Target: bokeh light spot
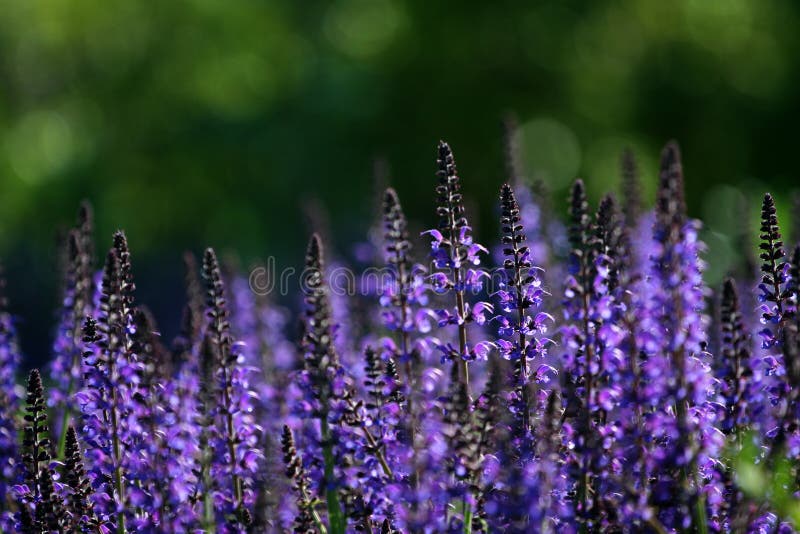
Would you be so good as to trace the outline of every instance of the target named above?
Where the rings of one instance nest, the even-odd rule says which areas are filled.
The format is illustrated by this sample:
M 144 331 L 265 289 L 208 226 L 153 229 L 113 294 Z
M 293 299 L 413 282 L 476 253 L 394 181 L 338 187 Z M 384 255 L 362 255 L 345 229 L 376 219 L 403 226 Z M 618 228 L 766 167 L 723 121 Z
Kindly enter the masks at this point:
M 328 11 L 324 24 L 324 30 L 327 37 L 340 51 L 357 58 L 364 58 L 377 55 L 390 45 L 405 23 L 405 14 L 397 3 L 390 0 L 340 0 Z
M 62 114 L 54 111 L 36 111 L 24 115 L 22 119 L 6 138 L 6 151 L 12 167 L 19 178 L 28 183 L 37 183 L 54 176 L 72 160 L 76 150 L 76 145 L 71 127 Z
M 563 123 L 550 118 L 538 118 L 525 123 L 521 128 L 521 136 L 523 140 L 523 156 L 534 179 L 541 179 L 553 189 L 564 187 L 576 177 L 581 163 L 581 149 L 579 141 L 575 133 Z

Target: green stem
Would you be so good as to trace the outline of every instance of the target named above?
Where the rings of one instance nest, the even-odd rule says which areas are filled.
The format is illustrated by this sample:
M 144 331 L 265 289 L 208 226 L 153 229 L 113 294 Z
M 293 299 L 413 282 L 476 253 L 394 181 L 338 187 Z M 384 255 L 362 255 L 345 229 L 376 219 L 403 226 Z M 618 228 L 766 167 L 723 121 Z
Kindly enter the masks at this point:
M 375 455 L 379 462 L 386 476 L 393 479 L 393 472 L 387 461 L 384 456 L 383 452 L 378 445 L 375 439 L 366 427 L 363 427 L 362 429 L 369 444 L 372 449 L 375 450 Z
M 328 531 L 321 518 L 319 515 L 318 511 L 312 508 L 311 510 L 311 514 L 317 528 L 320 534 L 327 534 Z
M 334 470 L 335 462 L 331 440 L 331 435 L 326 416 L 320 417 L 321 427 L 321 435 L 323 446 L 325 489 L 330 530 L 330 534 L 345 534 L 346 522 L 339 501 L 338 492 L 334 485 Z
M 236 473 L 236 435 L 234 427 L 231 396 L 230 392 L 229 371 L 225 362 L 221 367 L 223 372 L 224 386 L 222 391 L 223 395 L 223 406 L 226 416 L 226 424 L 228 451 L 231 461 L 232 483 L 234 498 L 234 508 L 238 517 L 243 505 L 243 495 L 242 482 L 240 478 Z M 222 356 L 227 358 L 227 355 Z
M 473 516 L 471 508 L 466 499 L 464 499 L 463 502 L 464 531 L 463 529 L 464 534 L 472 534 L 472 516 Z
M 708 523 L 705 505 L 705 497 L 699 494 L 695 503 L 693 513 L 696 525 L 696 532 L 699 534 L 708 534 Z
M 203 513 L 204 531 L 208 534 L 214 534 L 216 525 L 212 492 L 207 489 L 203 495 Z

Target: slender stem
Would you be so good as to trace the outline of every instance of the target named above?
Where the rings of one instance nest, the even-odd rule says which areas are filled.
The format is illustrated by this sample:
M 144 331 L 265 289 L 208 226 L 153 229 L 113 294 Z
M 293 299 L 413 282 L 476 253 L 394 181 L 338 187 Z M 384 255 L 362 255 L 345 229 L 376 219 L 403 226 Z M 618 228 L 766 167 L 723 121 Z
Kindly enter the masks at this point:
M 472 520 L 473 514 L 470 506 L 465 498 L 463 501 L 464 531 L 463 529 L 464 534 L 472 534 Z
M 318 529 L 320 534 L 327 534 L 328 531 L 321 518 L 318 512 L 312 508 L 311 512 L 314 522 Z
M 400 332 L 399 338 L 401 349 L 401 354 L 405 361 L 406 381 L 411 389 L 413 386 L 414 378 L 412 375 L 412 370 L 408 348 L 409 344 L 409 337 L 405 327 L 408 316 L 407 306 L 408 300 L 406 293 L 407 289 L 406 284 L 406 271 L 404 262 L 398 257 L 397 266 L 397 273 L 399 285 L 398 289 L 399 295 L 399 309 L 401 317 Z
M 461 287 L 462 280 L 461 251 L 461 243 L 459 237 L 459 229 L 455 217 L 454 205 L 452 192 L 450 191 L 448 200 L 449 208 L 447 211 L 448 215 L 448 226 L 450 250 L 451 258 L 456 266 L 454 275 L 454 279 L 456 290 L 456 302 L 458 319 L 459 337 L 459 361 L 453 364 L 458 365 L 460 369 L 460 380 L 466 387 L 467 397 L 470 398 L 469 375 L 468 363 L 464 358 L 467 352 L 467 344 L 466 321 L 464 291 Z
M 694 517 L 698 534 L 708 534 L 708 523 L 705 505 L 705 496 L 699 494 L 695 501 L 694 512 Z
M 112 386 L 111 391 L 111 407 L 112 443 L 114 458 L 114 477 L 117 495 L 117 504 L 119 508 L 117 515 L 117 530 L 118 534 L 126 534 L 125 501 L 125 490 L 123 480 L 123 475 L 121 461 L 121 446 L 118 429 L 117 398 L 117 393 L 116 388 Z M 109 362 L 109 374 L 113 373 L 113 363 Z
M 213 393 L 209 391 L 211 387 L 211 380 L 204 380 L 201 384 L 200 396 L 202 420 L 199 438 L 200 461 L 198 478 L 203 489 L 202 500 L 202 512 L 201 525 L 204 532 L 214 534 L 216 529 L 216 525 L 211 476 L 210 475 L 211 453 L 209 445 L 209 432 L 214 420 L 208 416 L 209 406 L 213 399 Z
M 371 449 L 375 451 L 375 455 L 381 466 L 384 472 L 388 477 L 393 478 L 393 472 L 387 461 L 383 452 L 376 439 L 365 426 L 360 426 L 361 429 Z M 354 410 L 356 407 L 352 398 L 348 400 L 349 407 Z
M 667 530 L 661 522 L 651 513 L 651 517 L 647 520 L 647 524 L 658 534 L 668 534 Z
M 583 326 L 583 333 L 585 352 L 584 372 L 585 404 L 584 409 L 581 415 L 584 419 L 584 430 L 586 434 L 584 441 L 588 438 L 588 434 L 592 432 L 592 417 L 591 410 L 593 406 L 592 398 L 593 394 L 593 380 L 592 365 L 594 357 L 594 343 L 590 341 L 590 333 L 591 325 L 589 317 L 590 311 L 590 292 L 591 282 L 586 261 L 586 253 L 581 259 L 581 275 L 583 290 L 582 298 Z M 578 498 L 580 505 L 579 517 L 580 519 L 579 532 L 588 532 L 588 497 L 591 492 L 590 461 L 590 453 L 584 450 L 582 456 L 581 476 L 578 491 Z
M 375 450 L 375 454 L 384 472 L 388 477 L 393 478 L 393 472 L 386 459 L 376 440 L 375 439 L 366 427 L 362 427 L 365 436 L 371 448 Z
M 223 373 L 224 387 L 222 388 L 223 400 L 223 409 L 225 410 L 228 452 L 230 456 L 232 477 L 232 481 L 234 496 L 234 509 L 238 513 L 243 505 L 242 486 L 241 479 L 236 473 L 236 464 L 235 431 L 233 417 L 233 413 L 231 407 L 231 395 L 227 362 L 223 361 L 221 367 Z M 221 357 L 226 359 L 230 356 L 224 352 Z
M 514 271 L 518 320 L 519 348 L 520 352 L 519 361 L 519 375 L 518 379 L 520 383 L 524 414 L 522 418 L 523 430 L 526 434 L 530 429 L 530 403 L 528 387 L 527 340 L 524 330 L 525 321 L 524 306 L 524 295 L 522 286 L 523 278 L 523 268 L 520 262 L 520 256 L 517 246 L 517 234 L 514 230 L 514 222 L 510 224 L 512 236 L 512 244 L 514 248 Z
M 410 344 L 409 334 L 405 327 L 408 316 L 407 276 L 405 263 L 396 251 L 399 288 L 399 304 L 401 319 L 399 338 L 401 350 L 401 355 L 404 360 L 405 379 L 408 387 L 407 410 L 410 417 L 409 426 L 410 442 L 413 448 L 416 437 L 417 415 L 416 417 L 414 398 L 416 391 L 416 374 L 413 369 L 409 348 Z M 416 466 L 411 475 L 412 485 L 415 489 L 419 487 L 420 471 Z M 418 465 L 415 460 L 414 465 Z
M 338 493 L 334 481 L 334 473 L 335 461 L 331 439 L 331 434 L 326 414 L 320 417 L 321 427 L 321 434 L 324 463 L 324 477 L 328 514 L 329 525 L 331 534 L 345 534 L 346 522 L 339 501 Z
M 214 534 L 216 527 L 215 515 L 211 485 L 209 463 L 208 441 L 204 431 L 201 439 L 201 449 L 204 459 L 201 468 L 200 478 L 203 482 L 204 491 L 203 496 L 203 531 L 209 534 Z
M 455 364 L 460 366 L 460 379 L 464 384 L 466 389 L 467 397 L 471 399 L 470 391 L 469 368 L 468 363 L 463 357 L 467 352 L 467 340 L 466 321 L 465 304 L 463 290 L 456 291 L 456 300 L 458 317 L 459 323 L 458 327 L 459 331 L 459 360 Z M 461 272 L 460 268 L 455 271 L 455 280 L 457 287 L 461 282 Z
M 311 505 L 309 508 L 309 510 L 320 534 L 327 534 L 327 529 L 324 524 L 317 510 Z M 300 492 L 304 503 L 309 503 L 310 501 L 308 493 L 301 485 Z

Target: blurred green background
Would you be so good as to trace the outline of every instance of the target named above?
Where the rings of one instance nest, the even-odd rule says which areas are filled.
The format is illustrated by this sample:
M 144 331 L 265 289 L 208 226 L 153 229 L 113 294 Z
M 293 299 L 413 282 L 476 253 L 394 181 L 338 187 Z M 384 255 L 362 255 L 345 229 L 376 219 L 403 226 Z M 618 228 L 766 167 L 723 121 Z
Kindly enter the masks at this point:
M 180 304 L 181 251 L 209 245 L 238 252 L 244 261 L 275 254 L 279 266 L 299 264 L 307 232 L 302 206 L 313 200 L 325 207 L 338 248 L 362 238 L 373 211 L 373 160 L 383 157 L 410 216 L 428 225 L 433 221 L 434 150 L 439 137 L 453 145 L 467 197 L 481 201 L 480 220 L 493 218 L 495 196 L 503 177 L 500 119 L 513 109 L 523 126 L 524 154 L 533 175 L 546 181 L 560 211 L 570 179 L 584 176 L 593 198 L 617 186 L 619 152 L 626 144 L 635 148 L 651 194 L 659 149 L 668 138 L 678 138 L 683 148 L 690 210 L 708 222 L 707 238 L 714 257 L 711 278 L 719 278 L 733 259 L 744 210 L 755 213 L 763 190 L 786 194 L 795 184 L 800 71 L 800 4 L 792 1 L 745 0 L 485 2 L 432 2 L 421 0 L 334 0 L 326 1 L 186 0 L 123 2 L 92 0 L 3 0 L 0 6 L 0 250 L 8 271 L 12 310 L 19 315 L 25 348 L 36 360 L 45 353 L 57 298 L 56 231 L 72 222 L 80 198 L 90 198 L 96 209 L 101 250 L 117 227 L 129 232 L 141 297 L 153 306 L 167 333 L 174 331 Z M 486 239 L 494 237 L 494 226 L 485 224 Z

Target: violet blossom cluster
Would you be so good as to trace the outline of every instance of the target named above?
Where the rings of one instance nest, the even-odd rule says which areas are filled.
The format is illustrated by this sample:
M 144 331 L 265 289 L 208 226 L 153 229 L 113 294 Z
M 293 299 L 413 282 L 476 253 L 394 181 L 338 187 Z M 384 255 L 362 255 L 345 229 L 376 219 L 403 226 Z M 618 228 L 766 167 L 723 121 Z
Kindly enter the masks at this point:
M 11 487 L 17 480 L 19 446 L 18 442 L 16 417 L 20 407 L 20 396 L 16 380 L 21 358 L 16 337 L 16 331 L 12 316 L 7 309 L 7 300 L 5 296 L 5 281 L 0 275 L 0 530 L 10 531 L 14 525 L 13 510 L 9 505 L 11 497 Z
M 386 274 L 355 299 L 334 292 L 320 234 L 313 234 L 306 249 L 300 313 L 251 290 L 247 276 L 232 264 L 221 266 L 214 249 L 206 249 L 200 262 L 186 253 L 185 299 L 179 335 L 167 343 L 136 291 L 130 249 L 124 232 L 116 232 L 101 271 L 95 273 L 91 210 L 85 204 L 65 242 L 61 307 L 47 381 L 33 369 L 23 395 L 13 317 L 0 297 L 0 529 L 4 532 L 178 533 L 347 532 L 384 533 L 795 532 L 800 504 L 800 246 L 785 246 L 774 197 L 765 195 L 760 213 L 760 281 L 741 271 L 727 277 L 716 295 L 705 284 L 701 224 L 688 215 L 684 187 L 684 172 L 677 143 L 669 142 L 661 155 L 655 206 L 649 208 L 631 151 L 621 157 L 622 201 L 607 194 L 593 207 L 583 180 L 574 182 L 567 200 L 567 224 L 560 221 L 540 189 L 525 181 L 513 126 L 507 129 L 507 183 L 499 187 L 496 248 L 493 255 L 475 241 L 466 213 L 463 185 L 449 144 L 438 143 L 434 228 L 422 234 L 431 238 L 430 270 L 416 262 L 413 237 L 396 189 L 386 186 L 380 201 L 381 222 L 370 233 L 371 252 L 354 258 Z M 348 257 L 335 257 L 335 266 L 349 265 Z

